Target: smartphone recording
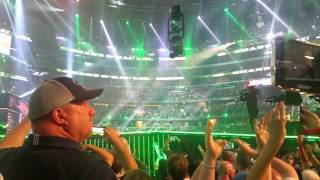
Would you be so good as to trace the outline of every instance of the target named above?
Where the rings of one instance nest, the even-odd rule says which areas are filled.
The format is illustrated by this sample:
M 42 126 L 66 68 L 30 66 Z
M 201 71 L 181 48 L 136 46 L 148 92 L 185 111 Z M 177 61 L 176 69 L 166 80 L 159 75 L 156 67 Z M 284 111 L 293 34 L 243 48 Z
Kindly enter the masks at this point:
M 287 90 L 294 91 L 304 92 L 309 93 L 320 93 L 320 85 L 319 87 L 320 79 L 320 44 L 318 44 L 307 42 L 303 42 L 296 40 L 286 40 L 282 37 L 278 37 L 274 40 L 273 53 L 272 63 L 273 69 L 273 74 L 272 78 L 273 84 Z

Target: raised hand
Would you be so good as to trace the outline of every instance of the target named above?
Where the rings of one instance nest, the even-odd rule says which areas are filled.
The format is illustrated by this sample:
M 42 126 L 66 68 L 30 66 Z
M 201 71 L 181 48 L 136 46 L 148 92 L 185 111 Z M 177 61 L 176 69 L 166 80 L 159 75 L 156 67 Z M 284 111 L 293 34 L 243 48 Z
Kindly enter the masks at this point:
M 228 142 L 223 140 L 213 141 L 213 138 L 211 134 L 216 123 L 216 119 L 212 119 L 208 121 L 207 126 L 205 130 L 205 144 L 206 150 L 203 161 L 197 168 L 193 174 L 191 180 L 215 179 L 216 160 L 218 159 L 221 154 L 224 147 L 227 143 Z
M 317 115 L 306 108 L 304 107 L 302 107 L 301 110 L 301 120 L 303 124 L 305 127 L 306 128 L 320 128 L 320 119 Z
M 104 135 L 108 140 L 111 144 L 119 144 L 117 143 L 123 144 L 121 140 L 120 135 L 118 131 L 118 130 L 108 127 L 110 128 L 104 128 Z
M 248 172 L 247 180 L 254 180 L 258 179 L 262 180 L 271 178 L 271 162 L 280 148 L 285 138 L 286 132 L 286 127 L 285 129 L 286 121 L 285 106 L 283 102 L 281 102 L 277 104 L 277 106 L 267 115 L 271 115 L 270 116 L 268 120 L 268 125 L 269 139 L 265 146 L 261 151 L 258 158 L 256 159 L 256 163 L 252 166 L 249 173 Z
M 236 138 L 231 140 L 238 145 L 240 150 L 246 154 L 247 156 L 252 157 L 256 157 L 258 153 L 258 152 L 249 146 L 251 145 L 246 142 Z
M 280 146 L 283 142 L 285 138 L 286 132 L 286 115 L 284 102 L 281 101 L 276 105 L 277 107 L 273 109 L 269 115 L 270 115 L 270 117 L 268 121 L 268 129 L 270 137 L 270 141 L 273 143 L 275 143 Z
M 89 144 L 86 144 L 82 145 L 82 146 L 84 150 L 88 150 L 98 155 L 103 159 L 104 159 L 107 164 L 111 167 L 113 162 L 114 157 L 113 157 L 112 153 L 104 149 L 98 147 L 94 145 Z
M 214 119 L 208 121 L 205 133 L 205 138 L 206 152 L 206 156 L 208 156 L 212 159 L 217 159 L 221 154 L 224 147 L 227 143 L 227 141 L 223 140 L 221 140 L 213 141 L 213 138 L 211 134 L 216 123 L 216 120 L 212 120 Z
M 256 122 L 255 125 L 256 140 L 257 146 L 257 150 L 259 153 L 268 141 L 269 139 L 269 132 L 267 130 L 267 123 L 270 118 L 270 113 L 267 113 L 266 115 L 259 120 L 259 122 Z
M 154 142 L 153 145 L 152 145 L 155 150 L 159 150 L 159 144 L 156 142 Z
M 105 128 L 104 131 L 104 135 L 112 145 L 114 145 L 115 148 L 117 152 L 117 156 L 119 159 L 120 164 L 124 167 L 125 170 L 134 169 L 138 169 L 138 166 L 133 156 L 130 151 L 130 150 L 122 141 L 119 133 L 116 129 L 110 128 Z

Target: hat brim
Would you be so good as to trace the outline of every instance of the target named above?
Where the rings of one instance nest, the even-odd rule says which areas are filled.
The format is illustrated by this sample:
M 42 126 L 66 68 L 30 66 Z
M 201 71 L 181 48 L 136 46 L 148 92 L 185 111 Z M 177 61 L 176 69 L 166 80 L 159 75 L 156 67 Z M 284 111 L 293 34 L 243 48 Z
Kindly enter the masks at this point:
M 100 96 L 103 91 L 103 89 L 95 89 L 93 90 L 87 90 L 82 93 L 78 95 L 79 96 L 75 98 L 74 101 L 83 101 L 92 99 L 97 97 Z

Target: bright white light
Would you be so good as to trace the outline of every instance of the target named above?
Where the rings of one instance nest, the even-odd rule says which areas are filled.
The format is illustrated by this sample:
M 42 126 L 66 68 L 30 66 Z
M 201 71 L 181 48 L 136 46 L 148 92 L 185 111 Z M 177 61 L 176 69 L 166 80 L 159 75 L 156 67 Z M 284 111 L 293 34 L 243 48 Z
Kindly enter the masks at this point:
M 24 11 L 25 9 L 22 2 L 24 1 L 22 0 L 17 0 L 15 6 L 15 26 L 14 24 L 15 29 L 13 29 L 15 35 L 21 35 L 26 34 L 25 27 L 25 18 Z M 26 52 L 28 48 L 27 44 L 24 43 L 16 40 L 16 47 L 18 51 L 17 52 L 17 58 L 21 59 L 21 60 L 25 61 L 26 57 L 25 59 Z
M 34 72 L 33 75 L 35 76 L 39 76 L 40 77 L 48 74 L 48 72 Z
M 13 75 L 15 76 L 10 76 L 10 78 L 23 81 L 27 81 L 25 82 L 29 81 L 26 77 L 18 75 Z
M 108 32 L 106 28 L 103 20 L 100 20 L 100 22 L 104 31 L 108 41 L 111 47 L 114 47 L 114 45 Z M 113 53 L 118 54 L 116 52 Z
M 304 56 L 306 59 L 313 60 L 315 59 L 315 57 L 309 56 Z
M 172 80 L 182 80 L 185 78 L 183 77 L 156 77 L 156 80 L 169 80 L 167 81 Z
M 31 94 L 37 89 L 35 88 L 31 90 L 20 95 L 19 97 L 22 98 Z
M 95 135 L 100 135 L 100 136 L 104 135 L 104 128 L 93 127 L 92 129 L 92 133 Z
M 152 23 L 149 23 L 150 28 L 152 25 L 153 27 Z
M 220 73 L 216 74 L 213 74 L 212 77 L 221 77 L 225 76 L 225 73 Z
M 112 52 L 115 58 L 115 61 L 120 71 L 121 76 L 126 77 L 127 75 L 125 74 L 127 74 L 124 69 L 124 68 L 119 60 L 120 56 L 119 56 L 117 51 L 116 49 L 112 49 Z M 109 33 L 108 32 L 103 20 L 100 20 L 100 23 L 104 31 L 106 37 L 110 46 L 115 47 L 113 43 Z M 125 84 L 127 89 L 129 90 L 128 86 L 129 88 L 130 86 L 130 82 L 125 79 L 124 80 L 124 84 Z
M 116 47 L 109 45 L 108 45 L 105 47 L 112 50 L 116 50 Z
M 122 6 L 126 4 L 122 1 L 118 0 L 111 0 L 111 4 L 112 2 L 113 4 Z
M 118 6 L 114 5 L 109 5 L 109 7 L 118 8 Z
M 270 40 L 274 38 L 276 36 L 271 32 L 269 33 L 268 34 L 266 37 L 267 40 Z
M 249 82 L 248 86 L 256 86 L 267 85 L 271 85 L 272 83 L 271 78 L 262 78 L 264 79 L 249 80 Z
M 217 42 L 221 43 L 221 42 L 217 37 L 207 25 L 202 19 L 199 15 L 198 18 L 201 23 L 202 23 L 210 34 Z
M 147 77 L 132 77 L 133 80 L 143 80 L 141 81 L 151 80 L 151 78 Z
M 158 52 L 167 52 L 170 51 L 166 48 L 160 48 L 159 47 Z
M 257 0 L 257 2 L 261 4 L 267 11 L 273 15 L 275 19 L 276 19 L 284 26 L 289 30 L 293 32 L 293 34 L 297 37 L 301 37 L 294 31 L 292 30 L 294 29 L 290 29 L 292 28 L 288 26 L 290 25 L 288 25 L 274 12 L 264 3 L 260 0 Z
M 23 40 L 30 42 L 32 42 L 32 40 L 29 36 L 23 35 L 18 35 L 14 36 L 18 39 Z
M 218 53 L 217 56 L 224 56 L 228 54 L 225 52 L 220 52 L 222 53 Z
M 162 47 L 166 47 L 165 43 L 163 41 L 153 26 L 152 24 L 150 27 L 153 31 L 156 36 L 160 42 L 162 46 Z
M 84 66 L 92 66 L 93 64 L 89 62 L 84 62 Z
M 167 57 L 159 57 L 159 61 L 181 61 L 186 60 L 186 57 L 177 57 L 173 58 Z
M 65 37 L 61 36 L 56 36 L 57 41 L 58 40 L 65 41 L 67 39 Z

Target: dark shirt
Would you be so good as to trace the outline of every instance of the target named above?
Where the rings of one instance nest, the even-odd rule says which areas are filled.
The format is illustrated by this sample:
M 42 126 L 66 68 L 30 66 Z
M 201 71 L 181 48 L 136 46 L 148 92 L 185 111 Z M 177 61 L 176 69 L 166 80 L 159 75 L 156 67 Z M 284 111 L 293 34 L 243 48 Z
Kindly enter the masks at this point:
M 0 152 L 0 172 L 2 173 L 5 180 L 84 180 L 112 180 L 116 178 L 110 167 L 101 159 L 83 151 L 80 144 L 69 139 L 57 137 L 41 137 L 31 134 L 25 144 L 21 147 L 17 148 L 1 149 Z
M 239 172 L 235 175 L 234 180 L 246 180 L 246 179 L 248 172 L 245 171 L 241 171 Z

